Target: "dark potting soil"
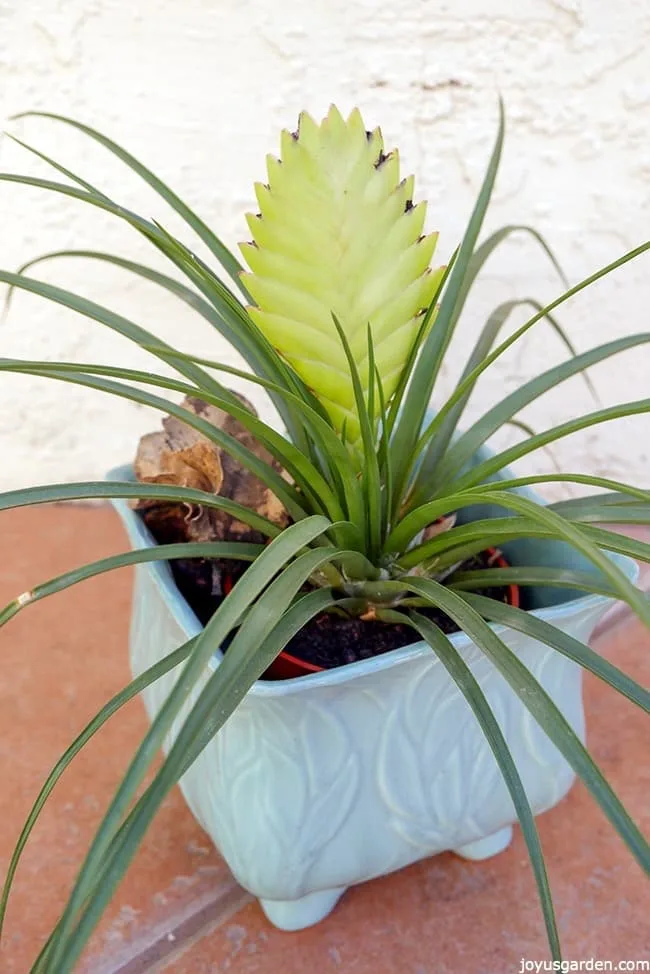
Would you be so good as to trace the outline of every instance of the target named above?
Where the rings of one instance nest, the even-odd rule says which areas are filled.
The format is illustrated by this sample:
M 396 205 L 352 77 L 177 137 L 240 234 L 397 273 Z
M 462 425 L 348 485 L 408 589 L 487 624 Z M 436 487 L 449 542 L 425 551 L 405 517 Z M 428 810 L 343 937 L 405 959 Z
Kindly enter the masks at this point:
M 306 662 L 328 669 L 374 656 L 417 642 L 419 638 L 411 626 L 351 618 L 347 619 L 335 614 L 324 612 L 313 618 L 285 647 L 286 652 Z M 245 563 L 232 561 L 191 559 L 170 562 L 177 586 L 204 626 L 219 605 L 230 587 L 245 571 Z M 433 608 L 418 610 L 447 634 L 459 631 L 456 623 L 441 611 Z M 467 559 L 462 566 L 462 570 L 484 569 L 490 566 L 489 553 L 484 553 Z M 482 595 L 504 602 L 508 601 L 508 588 L 504 586 L 481 589 Z

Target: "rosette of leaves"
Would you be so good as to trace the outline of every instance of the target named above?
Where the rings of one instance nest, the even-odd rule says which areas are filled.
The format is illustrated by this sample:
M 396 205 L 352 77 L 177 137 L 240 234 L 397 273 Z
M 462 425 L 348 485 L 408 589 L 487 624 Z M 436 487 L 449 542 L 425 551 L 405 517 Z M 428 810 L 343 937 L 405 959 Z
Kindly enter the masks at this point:
M 433 605 L 453 618 L 500 672 L 585 784 L 642 868 L 650 864 L 648 843 L 558 709 L 490 624 L 500 622 L 540 640 L 586 669 L 647 711 L 650 695 L 631 678 L 583 644 L 527 612 L 480 596 L 482 586 L 548 584 L 620 598 L 648 625 L 650 604 L 606 553 L 617 552 L 650 561 L 650 545 L 615 534 L 600 524 L 650 523 L 650 494 L 627 484 L 571 471 L 490 482 L 492 474 L 572 433 L 650 410 L 650 399 L 596 409 L 535 434 L 468 469 L 467 462 L 485 441 L 546 391 L 597 363 L 650 341 L 647 333 L 630 334 L 577 354 L 567 340 L 570 357 L 515 389 L 458 435 L 457 427 L 477 380 L 512 346 L 545 320 L 563 335 L 551 313 L 571 297 L 649 248 L 646 242 L 542 306 L 534 300 L 504 302 L 489 315 L 456 386 L 429 421 L 426 413 L 469 291 L 487 258 L 512 232 L 530 233 L 554 260 L 543 239 L 528 227 L 508 226 L 477 242 L 498 170 L 504 135 L 503 112 L 487 171 L 461 242 L 447 268 L 430 270 L 436 236 L 423 236 L 425 205 L 415 203 L 412 179 L 401 180 L 397 153 L 385 153 L 380 131 L 367 132 L 358 111 L 345 120 L 334 107 L 320 125 L 303 114 L 297 133 L 282 136 L 281 158 L 268 161 L 268 184 L 256 188 L 260 212 L 248 219 L 253 241 L 242 246 L 249 273 L 197 213 L 136 158 L 95 130 L 65 117 L 33 113 L 84 133 L 114 154 L 160 195 L 204 245 L 205 259 L 158 223 L 124 207 L 96 185 L 22 142 L 59 173 L 53 180 L 4 172 L 0 180 L 66 196 L 111 214 L 144 236 L 171 267 L 168 274 L 120 255 L 91 251 L 59 251 L 38 260 L 66 257 L 110 262 L 183 300 L 243 356 L 250 370 L 244 373 L 163 342 L 136 322 L 73 292 L 32 277 L 30 265 L 0 273 L 0 281 L 55 302 L 125 337 L 173 370 L 174 375 L 89 363 L 0 359 L 0 370 L 71 382 L 154 407 L 196 429 L 258 478 L 286 509 L 293 523 L 284 528 L 242 504 L 196 487 L 159 483 L 89 482 L 16 490 L 0 496 L 1 509 L 68 499 L 120 497 L 194 504 L 224 512 L 270 540 L 265 546 L 238 542 L 170 544 L 104 559 L 39 585 L 7 606 L 0 617 L 3 624 L 30 604 L 92 575 L 147 560 L 222 557 L 251 563 L 200 634 L 138 678 L 108 702 L 55 766 L 29 816 L 10 865 L 2 902 L 3 911 L 19 858 L 44 802 L 68 764 L 107 718 L 152 681 L 176 667 L 182 674 L 140 745 L 95 835 L 64 910 L 32 970 L 54 974 L 72 970 L 163 799 L 290 638 L 318 613 L 330 609 L 406 624 L 429 645 L 452 676 L 489 741 L 516 807 L 536 880 L 553 958 L 560 959 L 560 944 L 538 831 L 517 768 L 481 689 L 450 641 L 420 610 Z M 563 540 L 592 564 L 591 572 L 520 566 L 449 575 L 468 556 L 519 537 Z M 229 650 L 208 681 L 168 755 L 142 795 L 138 792 L 186 696 L 215 651 L 229 637 Z M 221 383 L 223 372 L 244 376 L 265 389 L 281 416 L 284 432 L 272 429 Z M 270 463 L 227 432 L 177 404 L 181 396 L 196 397 L 235 418 L 276 462 Z M 581 484 L 604 492 L 544 506 L 511 489 L 543 481 Z M 501 507 L 504 516 L 455 525 L 449 514 L 484 502 Z M 505 338 L 501 328 L 515 307 L 528 304 L 533 314 Z M 441 518 L 446 531 L 427 530 Z

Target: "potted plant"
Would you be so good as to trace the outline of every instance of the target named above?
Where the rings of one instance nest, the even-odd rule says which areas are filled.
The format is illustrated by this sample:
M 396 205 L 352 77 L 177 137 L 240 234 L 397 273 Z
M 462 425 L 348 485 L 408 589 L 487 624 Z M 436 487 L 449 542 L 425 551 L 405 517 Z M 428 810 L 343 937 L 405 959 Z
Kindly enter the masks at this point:
M 21 835 L 5 884 L 2 911 L 24 843 L 56 780 L 86 741 L 125 701 L 142 692 L 152 721 L 95 835 L 65 909 L 32 971 L 71 971 L 165 795 L 179 781 L 193 812 L 208 830 L 241 883 L 259 896 L 270 919 L 289 930 L 311 924 L 327 914 L 346 887 L 445 849 L 479 859 L 504 849 L 518 819 L 527 845 L 553 958 L 560 959 L 559 937 L 534 815 L 556 804 L 578 774 L 642 867 L 650 865 L 649 846 L 585 748 L 580 674 L 587 669 L 648 711 L 649 693 L 586 645 L 594 625 L 612 598 L 622 599 L 648 624 L 650 605 L 635 585 L 635 559 L 649 560 L 650 546 L 612 532 L 598 523 L 650 523 L 650 493 L 623 483 L 571 472 L 517 478 L 507 465 L 573 432 L 650 409 L 650 399 L 594 410 L 494 454 L 484 448 L 491 435 L 549 388 L 620 352 L 648 342 L 649 334 L 628 335 L 569 358 L 509 394 L 461 433 L 457 426 L 477 380 L 505 351 L 545 318 L 559 331 L 551 312 L 586 286 L 650 248 L 647 242 L 569 289 L 504 339 L 499 331 L 518 301 L 505 303 L 490 316 L 451 396 L 429 411 L 441 365 L 471 285 L 492 251 L 512 232 L 532 230 L 507 226 L 476 246 L 498 169 L 504 134 L 503 114 L 483 184 L 462 241 L 446 269 L 429 270 L 436 237 L 423 236 L 424 204 L 415 205 L 412 179 L 400 180 L 398 154 L 385 154 L 379 129 L 368 133 L 357 110 L 346 121 L 334 107 L 320 126 L 303 114 L 296 134 L 283 133 L 281 160 L 269 159 L 269 185 L 257 187 L 260 214 L 248 218 L 254 242 L 243 247 L 249 273 L 189 207 L 133 156 L 91 128 L 55 115 L 108 148 L 156 190 L 206 245 L 211 257 L 204 261 L 158 223 L 125 209 L 95 186 L 40 153 L 67 181 L 3 174 L 0 179 L 65 194 L 116 215 L 144 235 L 181 273 L 181 280 L 117 255 L 82 252 L 143 276 L 189 304 L 244 356 L 251 370 L 244 375 L 267 390 L 285 427 L 276 431 L 217 378 L 237 370 L 172 347 L 121 315 L 25 273 L 0 272 L 0 281 L 57 302 L 119 332 L 175 370 L 176 378 L 115 366 L 1 359 L 0 369 L 73 382 L 155 407 L 177 419 L 259 480 L 286 512 L 283 524 L 218 492 L 189 484 L 136 481 L 128 468 L 101 482 L 30 488 L 0 495 L 0 508 L 67 499 L 112 498 L 125 521 L 135 550 L 75 570 L 19 596 L 0 616 L 4 623 L 26 606 L 85 577 L 128 564 L 138 566 L 132 637 L 134 680 L 101 711 L 65 754 L 46 782 Z M 293 638 L 325 613 L 333 630 L 358 620 L 376 640 L 377 627 L 403 627 L 408 645 L 284 681 L 263 676 Z M 130 502 L 145 499 L 223 513 L 263 536 L 267 544 L 227 540 L 156 545 Z M 164 562 L 182 558 L 242 559 L 249 565 L 202 627 L 177 589 Z M 236 422 L 265 452 L 157 391 L 151 386 L 201 400 Z M 545 480 L 583 485 L 606 492 L 546 505 L 530 488 Z M 525 608 L 480 592 L 514 584 L 525 594 Z M 504 551 L 509 562 L 466 568 L 485 551 Z M 140 798 L 137 793 L 161 746 L 166 760 Z

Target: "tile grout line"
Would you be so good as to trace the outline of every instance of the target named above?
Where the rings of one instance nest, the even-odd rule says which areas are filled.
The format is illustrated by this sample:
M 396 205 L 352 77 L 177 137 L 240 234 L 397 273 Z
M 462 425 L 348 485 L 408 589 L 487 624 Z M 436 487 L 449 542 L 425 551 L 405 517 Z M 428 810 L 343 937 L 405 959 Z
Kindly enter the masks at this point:
M 225 922 L 253 899 L 252 895 L 237 884 L 233 876 L 213 889 L 192 901 L 179 913 L 166 918 L 156 923 L 133 941 L 111 956 L 89 958 L 83 969 L 84 974 L 142 974 L 162 970 L 181 953 Z

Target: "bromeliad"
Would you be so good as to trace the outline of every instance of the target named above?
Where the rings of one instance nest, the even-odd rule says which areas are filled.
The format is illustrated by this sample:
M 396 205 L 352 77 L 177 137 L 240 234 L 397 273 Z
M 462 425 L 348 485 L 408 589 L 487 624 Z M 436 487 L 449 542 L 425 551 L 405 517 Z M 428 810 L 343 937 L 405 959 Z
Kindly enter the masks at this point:
M 646 242 L 572 287 L 548 305 L 509 300 L 489 315 L 455 389 L 427 420 L 427 408 L 472 283 L 495 248 L 513 232 L 528 233 L 552 256 L 543 240 L 528 227 L 506 227 L 477 244 L 497 173 L 504 135 L 503 116 L 482 186 L 460 245 L 446 269 L 429 269 L 437 237 L 424 235 L 425 205 L 413 203 L 413 180 L 400 180 L 398 153 L 385 154 L 380 131 L 367 132 L 358 110 L 346 120 L 334 108 L 320 126 L 304 113 L 296 135 L 284 133 L 280 160 L 268 159 L 268 185 L 257 188 L 260 213 L 248 219 L 254 242 L 242 246 L 250 273 L 187 204 L 132 155 L 93 129 L 67 118 L 33 113 L 80 131 L 106 148 L 149 184 L 203 242 L 204 258 L 157 223 L 133 212 L 69 168 L 37 152 L 65 181 L 4 173 L 0 181 L 40 188 L 108 212 L 137 230 L 169 263 L 172 275 L 119 255 L 95 251 L 60 251 L 39 260 L 68 257 L 108 262 L 155 284 L 190 306 L 246 359 L 247 373 L 165 343 L 141 325 L 79 295 L 30 276 L 38 260 L 0 277 L 10 287 L 40 295 L 119 333 L 174 371 L 172 375 L 93 363 L 0 359 L 0 369 L 78 384 L 153 407 L 184 422 L 242 465 L 278 499 L 292 523 L 286 527 L 216 492 L 165 483 L 97 482 L 30 488 L 0 495 L 0 509 L 75 498 L 144 498 L 222 511 L 272 540 L 262 546 L 231 542 L 169 545 L 116 555 L 44 583 L 8 605 L 0 617 L 4 623 L 34 601 L 119 565 L 174 558 L 238 558 L 251 563 L 199 635 L 147 670 L 104 708 L 50 775 L 12 858 L 2 902 L 2 915 L 18 860 L 46 796 L 79 749 L 119 706 L 178 666 L 183 676 L 169 690 L 94 838 L 65 909 L 32 971 L 59 974 L 71 971 L 164 798 L 207 746 L 290 639 L 317 614 L 335 608 L 390 625 L 399 621 L 429 645 L 471 708 L 503 775 L 529 850 L 553 957 L 561 957 L 555 917 L 535 820 L 517 765 L 480 685 L 452 643 L 426 616 L 427 607 L 446 612 L 497 670 L 590 791 L 642 867 L 650 867 L 648 844 L 557 707 L 504 641 L 502 625 L 527 633 L 592 672 L 647 711 L 648 692 L 581 642 L 524 610 L 476 594 L 492 584 L 563 587 L 620 598 L 650 625 L 650 604 L 608 552 L 650 561 L 650 545 L 615 534 L 603 523 L 650 523 L 650 494 L 632 485 L 572 471 L 491 481 L 510 464 L 572 433 L 621 417 L 650 413 L 649 399 L 594 409 L 468 466 L 485 441 L 550 388 L 623 351 L 649 343 L 647 332 L 621 337 L 577 354 L 551 314 L 573 295 L 650 248 Z M 549 321 L 569 347 L 570 357 L 507 395 L 461 433 L 457 426 L 478 378 L 531 328 Z M 458 573 L 453 569 L 474 554 L 522 538 L 564 542 L 580 555 L 587 570 L 529 565 Z M 240 375 L 265 388 L 282 418 L 284 433 L 261 421 L 214 373 Z M 203 401 L 235 418 L 273 458 L 270 463 L 240 440 L 178 403 L 182 395 Z M 606 492 L 546 506 L 518 489 L 543 481 L 580 484 Z M 183 713 L 182 728 L 144 794 L 140 790 L 158 751 Z M 533 316 L 504 339 L 500 334 L 512 310 L 532 303 Z M 465 513 L 497 506 L 501 516 L 466 520 Z M 227 640 L 229 647 L 218 667 L 207 666 Z

